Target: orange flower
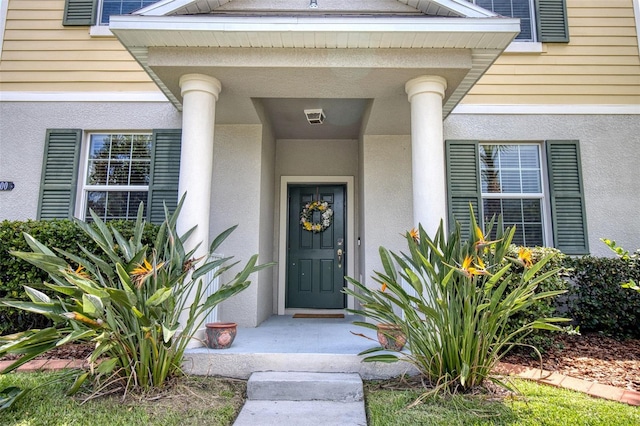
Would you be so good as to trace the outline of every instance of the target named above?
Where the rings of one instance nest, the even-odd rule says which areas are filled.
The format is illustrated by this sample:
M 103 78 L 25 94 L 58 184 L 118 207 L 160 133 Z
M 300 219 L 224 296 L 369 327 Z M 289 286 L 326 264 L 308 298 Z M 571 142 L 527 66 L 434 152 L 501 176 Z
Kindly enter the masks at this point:
M 491 275 L 486 269 L 485 265 L 482 259 L 480 257 L 476 257 L 477 263 L 473 264 L 473 256 L 467 255 L 463 261 L 462 266 L 459 270 L 468 277 L 472 277 L 474 275 Z
M 384 292 L 385 292 L 387 288 L 387 284 L 383 282 L 382 284 L 381 291 Z
M 525 247 L 521 247 L 518 252 L 518 256 L 517 260 L 525 267 L 528 268 L 532 266 L 533 265 L 532 254 L 531 250 Z
M 72 273 L 81 278 L 85 278 L 89 279 L 91 278 L 89 274 L 86 271 L 85 273 L 85 268 L 81 265 L 80 265 L 76 268 L 78 269 L 73 270 L 69 267 L 70 268 Z
M 412 228 L 409 232 L 409 236 L 417 243 L 419 242 L 419 233 L 418 229 L 414 228 Z
M 485 236 L 480 228 L 481 227 L 476 226 L 474 231 L 475 231 L 476 236 L 477 240 L 475 243 L 476 250 L 484 248 L 486 252 L 488 248 L 487 246 L 491 244 L 495 243 L 499 240 L 489 241 L 487 241 Z
M 141 287 L 144 280 L 164 265 L 164 262 L 157 264 L 155 268 L 149 261 L 145 258 L 143 263 L 138 265 L 139 266 L 132 270 L 131 275 L 133 277 L 135 284 L 138 288 Z

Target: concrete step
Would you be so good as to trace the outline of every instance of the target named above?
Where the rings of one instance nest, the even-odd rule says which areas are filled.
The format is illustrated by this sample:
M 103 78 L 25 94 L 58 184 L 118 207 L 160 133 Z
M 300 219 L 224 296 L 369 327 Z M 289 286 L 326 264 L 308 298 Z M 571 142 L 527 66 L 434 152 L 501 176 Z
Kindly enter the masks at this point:
M 247 388 L 247 395 L 249 400 L 294 401 L 323 401 L 354 402 L 363 400 L 363 385 L 362 380 L 358 374 L 350 373 L 288 372 L 257 372 L 252 374 L 248 381 Z
M 183 366 L 183 370 L 188 374 L 208 376 L 217 376 L 248 379 L 253 372 L 266 371 L 293 371 L 344 373 L 356 373 L 366 380 L 384 379 L 404 375 L 414 375 L 418 372 L 412 365 L 405 362 L 388 363 L 370 362 L 363 362 L 361 357 L 355 354 L 333 353 L 297 353 L 293 352 L 277 353 L 263 353 L 258 350 L 252 353 L 242 353 L 234 351 L 233 345 L 230 349 L 216 350 L 205 348 L 195 348 L 186 351 Z
M 329 401 L 276 401 L 248 400 L 245 404 L 233 426 L 320 426 L 367 426 L 364 401 L 344 403 Z

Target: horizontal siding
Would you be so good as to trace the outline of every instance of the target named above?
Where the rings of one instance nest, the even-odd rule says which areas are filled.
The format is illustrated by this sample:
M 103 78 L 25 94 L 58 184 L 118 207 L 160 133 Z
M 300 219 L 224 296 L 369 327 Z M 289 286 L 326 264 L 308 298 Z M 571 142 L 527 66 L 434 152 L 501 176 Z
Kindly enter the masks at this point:
M 80 91 L 116 91 L 157 92 L 158 88 L 115 37 L 90 37 L 89 27 L 63 27 L 62 22 L 65 0 L 9 0 L 0 71 L 0 90 L 15 91 L 45 91 L 49 92 Z
M 462 101 L 466 104 L 640 104 L 640 60 L 632 0 L 567 0 L 570 37 L 570 43 L 544 43 L 542 53 L 504 53 Z
M 640 103 L 640 60 L 632 0 L 567 0 L 571 42 L 567 44 L 544 43 L 544 52 L 536 54 L 503 54 L 464 99 L 463 104 L 634 104 Z M 10 0 L 0 70 L 0 90 L 39 91 L 158 91 L 155 85 L 114 37 L 90 37 L 88 27 L 62 27 L 64 0 Z

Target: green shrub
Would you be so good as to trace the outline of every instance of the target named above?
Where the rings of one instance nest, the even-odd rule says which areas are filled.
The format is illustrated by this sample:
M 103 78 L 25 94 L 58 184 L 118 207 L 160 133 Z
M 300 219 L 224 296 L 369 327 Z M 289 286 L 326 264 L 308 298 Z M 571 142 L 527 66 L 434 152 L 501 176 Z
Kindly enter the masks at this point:
M 640 293 L 621 286 L 622 282 L 640 281 L 640 269 L 637 264 L 637 260 L 618 258 L 602 258 L 588 256 L 579 258 L 567 258 L 565 264 L 572 269 L 568 277 L 572 282 L 569 293 L 569 310 L 570 314 L 580 327 L 581 331 L 594 332 L 599 332 L 615 338 L 640 338 Z
M 79 248 L 80 244 L 100 256 L 97 245 L 70 220 L 30 221 L 5 221 L 0 222 L 0 298 L 10 298 L 18 300 L 29 300 L 23 288 L 24 283 L 41 290 L 51 296 L 51 292 L 43 288 L 42 284 L 47 278 L 47 273 L 23 260 L 10 255 L 9 251 L 28 251 L 29 247 L 23 234 L 27 233 L 47 246 L 60 249 L 76 255 L 82 254 Z M 51 322 L 48 318 L 13 308 L 5 307 L 0 307 L 0 335 L 49 326 Z M 115 228 L 127 239 L 133 235 L 134 221 L 117 220 L 110 221 L 109 225 Z M 143 235 L 143 243 L 152 246 L 158 230 L 158 225 L 146 224 Z M 107 256 L 101 255 L 102 260 L 107 260 Z
M 95 228 L 81 221 L 75 221 L 79 232 L 89 236 L 109 260 L 103 261 L 85 248 L 82 256 L 65 255 L 81 266 L 76 269 L 32 236 L 24 235 L 32 252 L 11 252 L 17 256 L 46 271 L 49 277 L 48 288 L 68 298 L 51 298 L 36 289 L 25 286 L 31 302 L 2 300 L 3 305 L 45 315 L 55 322 L 55 326 L 39 330 L 31 330 L 0 338 L 0 356 L 9 353 L 24 355 L 2 371 L 7 373 L 46 351 L 69 342 L 80 341 L 94 343 L 94 349 L 88 360 L 91 368 L 88 372 L 77 372 L 78 377 L 70 393 L 75 392 L 86 378 L 91 378 L 96 386 L 116 386 L 125 390 L 160 388 L 171 378 L 179 374 L 186 347 L 205 320 L 206 313 L 219 303 L 250 286 L 248 276 L 272 264 L 256 265 L 258 255 L 253 256 L 229 282 L 223 284 L 211 295 L 205 297 L 207 272 L 214 271 L 212 280 L 238 263 L 228 264 L 229 258 L 215 259 L 210 256 L 235 228 L 228 229 L 214 239 L 205 255 L 194 259 L 195 249 L 189 251 L 183 246 L 193 230 L 181 235 L 177 234 L 176 224 L 184 196 L 173 215 L 168 216 L 158 231 L 153 250 L 142 242 L 144 223 L 141 204 L 132 237 L 127 241 L 114 227 L 110 228 L 94 214 Z M 13 402 L 23 395 L 21 391 L 11 396 Z
M 348 311 L 380 323 L 397 325 L 406 337 L 409 351 L 392 348 L 388 354 L 382 346 L 361 352 L 365 361 L 395 362 L 401 359 L 413 364 L 428 381 L 436 385 L 435 390 L 466 390 L 482 384 L 505 353 L 529 332 L 535 329 L 562 330 L 552 323 L 567 320 L 560 318 L 536 317 L 518 327 L 508 323 L 509 319 L 519 313 L 529 312 L 536 301 L 553 297 L 565 292 L 561 290 L 537 292 L 539 284 L 558 273 L 558 269 L 541 270 L 556 254 L 551 253 L 534 263 L 530 251 L 523 248 L 512 258 L 509 253 L 515 228 L 503 229 L 502 224 L 498 223 L 496 241 L 486 241 L 478 227 L 472 210 L 469 215 L 475 231 L 469 241 L 462 240 L 459 225 L 446 237 L 442 223 L 434 236 L 429 236 L 421 227 L 406 234 L 408 253 L 395 254 L 381 247 L 379 252 L 385 272 L 375 272 L 374 280 L 382 287 L 373 289 L 351 278 L 346 278 L 354 287 L 343 290 L 359 301 L 361 308 Z M 357 322 L 360 326 L 376 329 L 376 324 Z M 523 265 L 522 269 L 513 269 L 514 264 Z M 493 223 L 487 228 L 490 236 Z M 411 290 L 404 287 L 402 283 L 407 283 Z

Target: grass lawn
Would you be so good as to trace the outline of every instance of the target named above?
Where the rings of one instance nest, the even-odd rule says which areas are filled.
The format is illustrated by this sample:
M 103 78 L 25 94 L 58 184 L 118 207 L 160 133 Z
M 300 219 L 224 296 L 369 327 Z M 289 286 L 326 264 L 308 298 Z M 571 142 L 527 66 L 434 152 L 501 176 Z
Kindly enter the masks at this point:
M 640 425 L 640 408 L 593 398 L 586 395 L 518 379 L 515 384 L 524 395 L 494 402 L 482 396 L 463 396 L 434 398 L 414 408 L 405 408 L 419 396 L 419 390 L 382 390 L 373 382 L 365 384 L 368 417 L 370 426 L 457 425 L 522 425 L 619 426 Z M 172 389 L 146 397 L 128 396 L 124 401 L 118 396 L 108 396 L 81 403 L 81 399 L 64 396 L 71 382 L 48 384 L 34 390 L 9 411 L 0 411 L 0 425 L 22 426 L 103 425 L 114 426 L 123 425 L 231 425 L 240 410 L 246 390 L 246 383 L 241 381 L 196 377 L 182 378 Z M 19 373 L 0 376 L 0 389 L 9 386 L 34 387 L 54 377 L 56 373 Z
M 129 425 L 230 425 L 236 417 L 243 403 L 246 390 L 246 382 L 197 377 L 188 377 L 181 380 L 171 390 L 144 397 L 129 396 L 123 401 L 121 396 L 108 396 L 82 403 L 81 399 L 64 396 L 72 381 L 45 385 L 32 391 L 12 409 L 8 411 L 0 411 L 0 426 L 19 426 L 106 425 L 110 426 Z M 0 376 L 0 388 L 14 386 L 34 388 L 43 382 L 54 377 L 56 373 L 14 373 Z
M 481 396 L 462 396 L 433 398 L 411 409 L 405 408 L 421 394 L 416 390 L 379 390 L 372 382 L 366 385 L 367 416 L 369 420 L 369 426 L 414 425 L 523 425 L 540 426 L 544 425 L 597 426 L 621 426 L 640 425 L 640 408 L 616 402 L 593 398 L 583 394 L 523 380 L 515 380 L 514 383 L 524 396 L 509 397 L 503 401 L 491 401 Z

